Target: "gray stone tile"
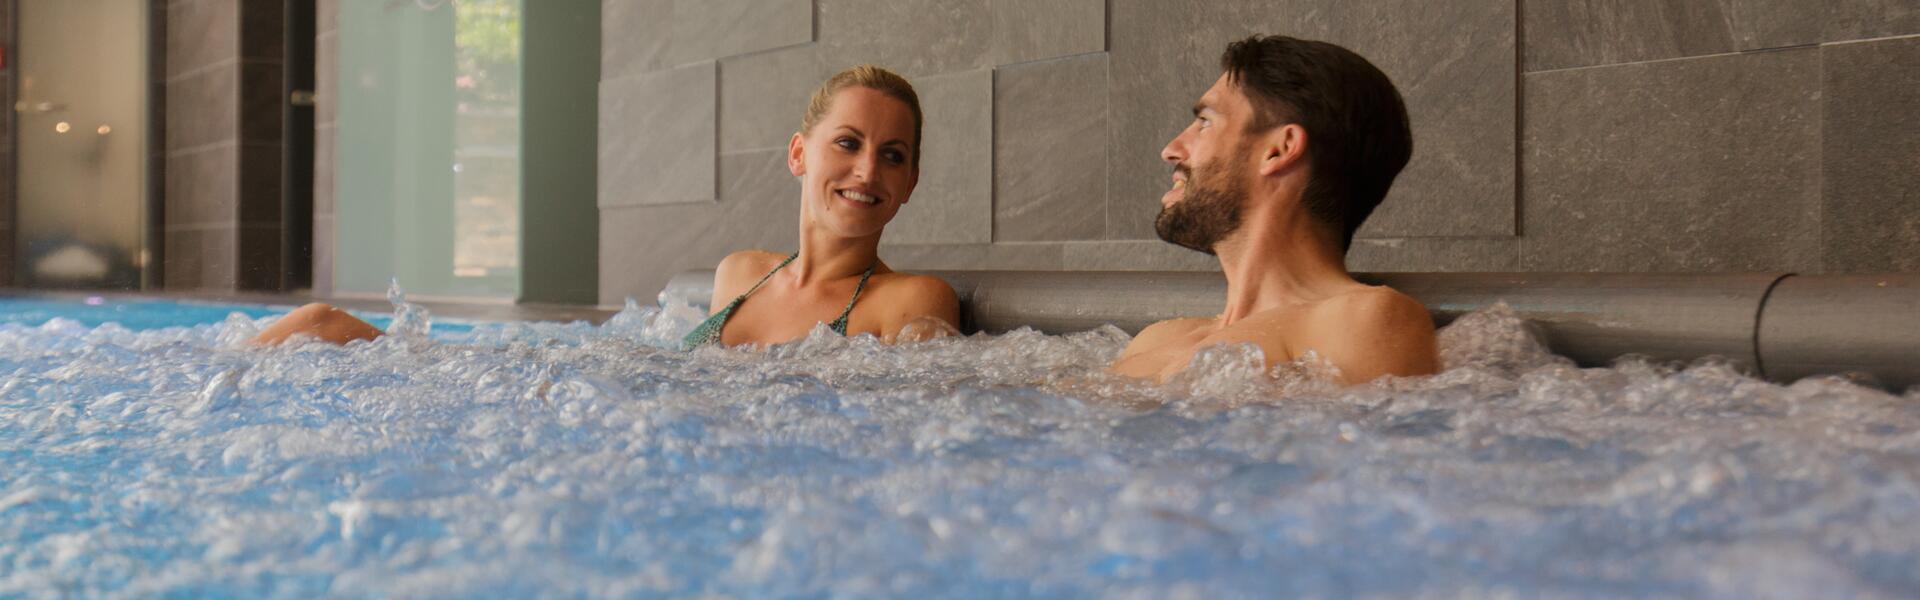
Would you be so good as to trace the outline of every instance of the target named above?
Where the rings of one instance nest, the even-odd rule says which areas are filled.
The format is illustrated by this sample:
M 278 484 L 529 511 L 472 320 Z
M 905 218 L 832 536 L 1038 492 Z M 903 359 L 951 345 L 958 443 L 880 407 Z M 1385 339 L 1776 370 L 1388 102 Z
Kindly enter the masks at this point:
M 785 148 L 791 135 L 798 130 L 812 90 L 832 74 L 820 63 L 812 46 L 803 46 L 727 59 L 719 62 L 719 148 L 722 153 L 771 148 Z
M 238 289 L 260 291 L 279 291 L 284 270 L 281 259 L 281 229 L 277 226 L 243 226 L 238 229 L 235 284 Z
M 199 289 L 208 290 L 235 290 L 236 277 L 235 270 L 237 247 L 235 241 L 235 229 L 231 227 L 202 229 L 169 229 L 164 233 L 165 255 L 164 275 L 166 288 L 180 290 Z
M 1632 62 L 1730 52 L 1736 49 L 1727 12 L 1720 2 L 1696 2 L 1661 0 L 1540 0 L 1525 1 L 1523 28 L 1527 42 L 1523 59 L 1524 70 L 1533 71 Z
M 1036 243 L 954 244 L 911 244 L 883 245 L 879 253 L 890 267 L 911 272 L 941 270 L 1022 270 L 1055 271 L 1067 268 L 1064 257 L 1067 243 Z
M 1347 3 L 1326 0 L 1239 0 L 1193 5 L 1145 0 L 1114 0 L 1111 5 L 1109 183 L 1108 239 L 1150 239 L 1159 197 L 1166 187 L 1168 169 L 1159 159 L 1159 150 L 1191 120 L 1188 108 L 1219 75 L 1218 60 L 1228 43 L 1252 34 L 1277 32 L 1341 44 L 1368 58 L 1395 81 L 1408 105 L 1415 138 L 1414 158 L 1360 235 L 1402 237 L 1512 234 L 1514 225 L 1515 89 L 1513 70 L 1515 16 L 1513 3 L 1491 0 L 1440 3 L 1411 0 Z
M 720 162 L 722 177 L 729 182 L 721 202 L 654 206 L 606 207 L 600 211 L 600 303 L 617 305 L 628 296 L 650 303 L 672 275 L 687 269 L 710 269 L 732 251 L 758 248 L 782 253 L 797 248 L 799 207 L 796 187 L 785 168 L 783 155 L 772 151 L 722 155 Z
M 166 147 L 169 151 L 235 140 L 238 134 L 237 104 L 239 64 L 232 64 L 198 72 L 194 75 L 169 82 L 166 88 Z
M 671 70 L 601 82 L 598 105 L 601 125 L 599 140 L 599 203 L 600 207 L 698 202 L 711 203 L 715 196 L 716 94 L 716 64 L 704 63 Z
M 1832 42 L 1920 34 L 1920 3 L 1913 0 L 1841 0 L 1828 6 L 1824 41 Z
M 170 226 L 190 225 L 199 226 L 236 224 L 238 219 L 236 184 L 238 180 L 237 146 L 225 145 L 190 152 L 170 153 L 165 160 L 165 221 Z
M 665 68 L 672 29 L 673 0 L 603 0 L 601 21 L 602 29 L 602 54 L 601 77 L 606 80 L 632 76 Z
M 1551 0 L 1526 2 L 1524 11 L 1527 45 L 1523 63 L 1527 71 L 1532 71 L 1658 60 L 1920 33 L 1920 4 L 1909 0 L 1721 0 L 1714 2 L 1682 0 Z
M 1220 271 L 1220 264 L 1216 257 L 1156 240 L 1148 241 L 1113 241 L 1069 243 L 1065 245 L 1065 270 L 1131 271 Z
M 992 3 L 993 36 L 991 59 L 995 66 L 1104 51 L 1106 47 L 1106 4 L 1104 0 L 1003 0 Z
M 335 221 L 331 215 L 316 215 L 313 222 L 313 251 L 312 292 L 315 297 L 324 298 L 332 296 L 335 288 L 334 284 L 335 264 L 334 250 L 336 246 L 334 237 Z
M 240 65 L 239 105 L 240 109 L 240 139 L 244 142 L 266 142 L 277 143 L 282 139 L 283 115 L 286 105 L 283 94 L 284 67 L 278 63 L 261 63 L 245 62 Z
M 282 147 L 278 144 L 249 144 L 241 144 L 239 149 L 238 194 L 238 220 L 244 226 L 280 226 L 282 218 Z
M 285 47 L 284 40 L 285 17 L 284 2 L 252 0 L 241 2 L 240 15 L 239 54 L 242 58 L 278 61 L 284 60 Z
M 914 193 L 887 229 L 886 240 L 899 243 L 986 243 L 992 238 L 994 174 L 993 165 L 993 72 L 984 69 L 918 79 L 915 84 L 925 116 L 920 177 Z
M 713 205 L 682 204 L 678 205 L 616 207 L 603 209 L 600 214 L 599 304 L 618 306 L 629 296 L 645 304 L 654 302 L 659 292 L 674 274 L 687 269 L 712 268 L 731 250 L 714 241 L 714 231 L 721 231 L 720 211 Z
M 1527 74 L 1523 171 L 1526 207 L 1520 257 L 1522 269 L 1534 271 L 1802 271 L 1818 267 L 1820 173 L 1819 50 L 1806 49 Z
M 720 155 L 719 164 L 721 183 L 718 210 L 736 220 L 727 231 L 729 236 L 748 229 L 756 233 L 749 238 L 779 248 L 797 248 L 800 187 L 786 165 L 786 150 L 782 149 Z
M 813 33 L 813 3 L 809 0 L 678 0 L 671 5 L 671 39 L 667 53 L 670 64 L 681 65 L 811 42 Z
M 1101 239 L 1106 232 L 1107 162 L 1106 145 L 1099 143 L 1107 131 L 1108 110 L 1106 89 L 1108 60 L 1104 53 L 1003 67 L 996 72 L 994 100 L 994 139 L 993 239 L 997 241 L 1057 241 Z
M 1823 142 L 1822 147 L 1824 208 L 1822 214 L 1824 270 L 1831 272 L 1920 272 L 1920 38 L 1910 37 L 1862 43 L 1834 45 L 1823 47 Z
M 166 12 L 166 65 L 164 71 L 169 79 L 183 73 L 237 58 L 240 52 L 238 39 L 240 23 L 239 0 L 202 0 L 171 4 Z
M 1349 270 L 1355 272 L 1510 272 L 1520 270 L 1519 256 L 1520 240 L 1513 237 L 1490 238 L 1414 238 L 1356 239 L 1347 254 L 1346 264 Z
M 320 34 L 316 39 L 315 52 L 315 126 L 328 125 L 336 122 L 339 102 L 337 95 L 339 91 L 339 35 L 332 33 Z
M 866 63 L 878 64 L 910 77 L 990 67 L 993 22 L 988 0 L 817 0 L 818 37 L 824 61 L 831 68 Z

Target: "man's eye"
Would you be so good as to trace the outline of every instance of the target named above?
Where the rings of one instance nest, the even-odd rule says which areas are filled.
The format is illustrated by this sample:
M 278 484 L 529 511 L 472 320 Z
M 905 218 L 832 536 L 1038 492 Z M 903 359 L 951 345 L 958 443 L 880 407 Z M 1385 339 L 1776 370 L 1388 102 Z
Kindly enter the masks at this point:
M 1196 120 L 1201 128 L 1205 128 L 1211 125 L 1211 121 L 1209 119 L 1202 117 L 1197 117 Z

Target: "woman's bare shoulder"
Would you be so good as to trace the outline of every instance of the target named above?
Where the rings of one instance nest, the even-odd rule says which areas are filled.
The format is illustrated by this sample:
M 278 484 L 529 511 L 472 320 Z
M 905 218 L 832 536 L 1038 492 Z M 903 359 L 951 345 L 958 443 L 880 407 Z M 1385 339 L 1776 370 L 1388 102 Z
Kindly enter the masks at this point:
M 715 269 L 713 302 L 717 303 L 743 293 L 764 275 L 770 271 L 786 256 L 762 250 L 743 250 L 734 252 L 723 259 Z
M 954 290 L 945 280 L 934 276 L 901 272 L 875 274 L 867 292 L 876 305 L 884 305 L 889 318 L 885 320 L 896 325 L 922 317 L 935 317 L 957 326 L 958 314 L 958 299 Z

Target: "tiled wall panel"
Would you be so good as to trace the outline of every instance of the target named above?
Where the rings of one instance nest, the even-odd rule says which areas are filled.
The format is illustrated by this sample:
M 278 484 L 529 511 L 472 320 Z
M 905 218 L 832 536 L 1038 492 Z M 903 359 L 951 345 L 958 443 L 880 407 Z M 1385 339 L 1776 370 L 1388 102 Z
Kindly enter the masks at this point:
M 677 0 L 605 0 L 602 101 L 634 105 L 602 117 L 602 231 L 603 265 L 624 265 L 602 275 L 602 302 L 652 295 L 675 269 L 707 267 L 730 250 L 759 246 L 790 251 L 797 189 L 788 175 L 748 168 L 755 153 L 784 147 L 811 88 L 832 71 L 868 61 L 906 74 L 920 88 L 928 119 L 922 184 L 882 243 L 890 263 L 903 268 L 1215 269 L 1214 259 L 1156 242 L 1150 227 L 1168 176 L 1158 150 L 1189 121 L 1188 106 L 1218 75 L 1217 60 L 1226 43 L 1259 32 L 1338 42 L 1367 57 L 1390 76 L 1405 96 L 1415 131 L 1415 157 L 1349 252 L 1353 269 L 1443 271 L 1572 270 L 1915 270 L 1920 225 L 1911 225 L 1913 144 L 1914 83 L 1890 74 L 1920 72 L 1920 59 L 1908 50 L 1920 29 L 1920 7 L 1907 0 L 1730 0 L 1706 3 L 1663 0 L 1350 0 L 1024 0 L 814 0 L 806 12 L 785 3 L 745 12 L 727 1 L 694 9 Z M 660 92 L 635 82 L 709 64 L 716 93 L 699 99 L 699 82 Z M 726 14 L 752 42 L 720 29 L 696 46 L 675 37 L 712 19 Z M 682 204 L 638 207 L 663 191 Z
M 1823 194 L 1822 217 L 1824 270 L 1834 272 L 1920 272 L 1920 36 L 1833 46 L 1823 51 Z
M 1819 269 L 1820 127 L 1820 52 L 1810 48 L 1779 52 L 1725 55 L 1710 59 L 1643 63 L 1626 67 L 1556 71 L 1528 75 L 1524 181 L 1528 191 L 1522 266 L 1531 271 L 1801 271 Z

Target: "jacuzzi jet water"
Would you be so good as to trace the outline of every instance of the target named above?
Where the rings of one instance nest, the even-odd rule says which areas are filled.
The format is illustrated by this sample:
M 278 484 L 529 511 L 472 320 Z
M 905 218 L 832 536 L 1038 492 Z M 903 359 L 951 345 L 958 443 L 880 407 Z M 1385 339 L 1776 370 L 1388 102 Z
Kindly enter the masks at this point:
M 1920 389 L 1898 397 L 1829 377 L 1780 386 L 1752 379 L 1723 360 L 1674 365 L 1628 360 L 1606 369 L 1583 369 L 1542 349 L 1501 307 L 1462 318 L 1440 334 L 1446 373 L 1341 389 L 1316 360 L 1265 368 L 1254 348 L 1214 348 L 1195 358 L 1206 366 L 1160 387 L 1103 373 L 1129 338 L 1114 327 L 1058 337 L 1023 331 L 895 347 L 825 332 L 763 351 L 677 348 L 700 311 L 631 305 L 604 325 L 513 323 L 439 332 L 395 290 L 398 335 L 344 347 L 305 343 L 262 349 L 244 344 L 267 320 L 236 316 L 216 325 L 139 331 L 61 321 L 0 331 L 0 596 L 361 596 L 1109 596 L 1136 597 L 1677 595 L 1734 597 L 1803 591 L 1819 596 L 1903 597 L 1920 583 Z

